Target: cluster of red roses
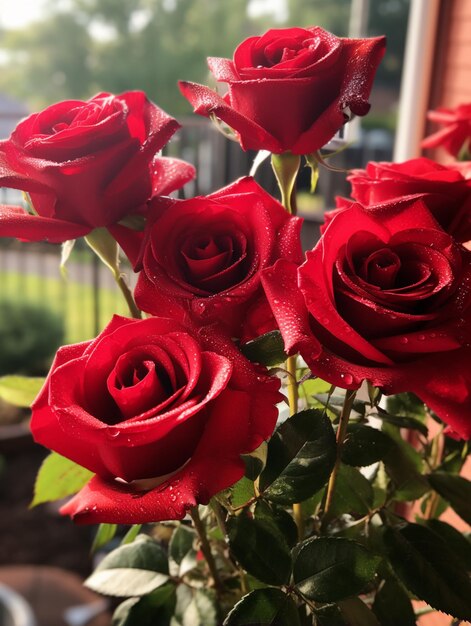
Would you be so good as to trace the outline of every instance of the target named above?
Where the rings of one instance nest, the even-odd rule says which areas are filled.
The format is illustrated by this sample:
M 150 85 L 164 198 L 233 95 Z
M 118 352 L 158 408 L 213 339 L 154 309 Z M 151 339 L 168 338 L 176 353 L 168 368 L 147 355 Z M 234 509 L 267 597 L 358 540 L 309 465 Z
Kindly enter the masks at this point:
M 357 388 L 365 378 L 388 393 L 414 391 L 462 437 L 471 437 L 470 314 L 471 254 L 463 244 L 471 238 L 471 184 L 457 172 L 421 158 L 402 165 L 373 164 L 351 176 L 355 204 L 345 200 L 329 217 L 320 242 L 303 262 L 299 236 L 301 219 L 290 215 L 250 177 L 242 179 L 206 197 L 181 200 L 166 197 L 195 175 L 189 163 L 155 156 L 179 126 L 139 91 L 115 96 L 103 93 L 86 102 L 62 102 L 26 119 L 0 147 L 0 183 L 29 192 L 34 215 L 16 206 L 0 208 L 0 236 L 63 242 L 105 227 L 125 250 L 139 275 L 135 296 L 138 307 L 151 316 L 141 321 L 115 317 L 96 340 L 59 349 L 46 383 L 33 406 L 33 434 L 38 441 L 97 474 L 63 510 L 83 522 L 140 522 L 183 517 L 186 510 L 239 480 L 245 469 L 240 455 L 251 452 L 272 434 L 278 415 L 279 381 L 241 355 L 237 345 L 279 327 L 288 353 L 301 353 L 315 375 L 343 388 Z M 384 38 L 346 41 L 318 28 L 274 30 L 241 43 L 232 61 L 214 58 L 209 63 L 217 79 L 230 85 L 224 98 L 202 86 L 182 83 L 182 90 L 201 114 L 218 117 L 234 129 L 243 147 L 299 154 L 314 153 L 330 139 L 351 114 L 365 115 L 374 73 L 384 51 Z

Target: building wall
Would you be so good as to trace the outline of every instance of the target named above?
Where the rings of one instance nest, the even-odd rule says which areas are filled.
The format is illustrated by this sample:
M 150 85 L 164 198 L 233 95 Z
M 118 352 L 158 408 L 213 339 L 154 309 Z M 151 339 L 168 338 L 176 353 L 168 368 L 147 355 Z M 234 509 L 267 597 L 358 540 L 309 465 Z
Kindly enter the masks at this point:
M 437 81 L 432 83 L 431 104 L 435 106 L 454 107 L 463 102 L 471 102 L 471 0 L 442 0 L 442 5 L 437 42 L 437 57 L 435 66 L 438 70 Z

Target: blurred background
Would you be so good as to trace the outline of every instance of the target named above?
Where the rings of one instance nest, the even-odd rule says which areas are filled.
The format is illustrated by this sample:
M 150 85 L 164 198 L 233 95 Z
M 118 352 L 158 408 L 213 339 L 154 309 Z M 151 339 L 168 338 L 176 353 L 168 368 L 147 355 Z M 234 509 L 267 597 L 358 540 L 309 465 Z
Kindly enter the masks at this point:
M 206 56 L 231 57 L 236 46 L 244 39 L 273 27 L 319 25 L 339 36 L 387 36 L 387 51 L 379 69 L 371 97 L 372 111 L 351 129 L 346 139 L 350 146 L 332 161 L 338 168 L 362 167 L 368 160 L 390 160 L 392 155 L 410 0 L 152 0 L 1 0 L 0 5 L 0 138 L 6 138 L 23 116 L 64 99 L 87 99 L 101 91 L 116 93 L 136 89 L 144 90 L 155 103 L 180 121 L 183 126 L 164 152 L 196 164 L 199 178 L 185 189 L 186 196 L 209 193 L 249 172 L 255 154 L 245 153 L 215 130 L 207 120 L 192 115 L 191 107 L 177 89 L 178 78 L 213 85 L 205 61 Z M 59 271 L 60 245 L 23 243 L 0 238 L 0 376 L 14 373 L 44 375 L 58 344 L 82 341 L 95 336 L 114 313 L 127 313 L 111 277 L 83 243 L 78 241 L 68 264 L 68 280 L 64 280 Z M 58 516 L 56 508 L 44 506 L 28 511 L 36 470 L 46 452 L 32 444 L 27 427 L 27 415 L 0 403 L 0 528 L 0 581 L 15 583 L 26 597 L 42 595 L 43 623 L 48 625 L 99 623 L 95 621 L 67 621 L 63 613 L 47 614 L 48 606 L 57 605 L 58 587 L 65 585 L 62 595 L 71 604 L 91 603 L 66 576 L 58 577 L 52 565 L 85 577 L 91 566 L 89 551 L 91 530 L 76 527 Z M 344 173 L 322 172 L 318 192 L 314 197 L 307 193 L 308 175 L 297 197 L 300 211 L 305 218 L 304 247 L 313 248 L 324 209 L 333 207 L 335 195 L 349 195 Z M 1 189 L 0 203 L 16 204 L 23 202 L 20 191 Z M 264 186 L 274 191 L 272 174 L 266 167 L 260 174 Z M 53 577 L 54 598 L 48 601 L 49 576 Z M 38 569 L 13 569 L 33 565 Z

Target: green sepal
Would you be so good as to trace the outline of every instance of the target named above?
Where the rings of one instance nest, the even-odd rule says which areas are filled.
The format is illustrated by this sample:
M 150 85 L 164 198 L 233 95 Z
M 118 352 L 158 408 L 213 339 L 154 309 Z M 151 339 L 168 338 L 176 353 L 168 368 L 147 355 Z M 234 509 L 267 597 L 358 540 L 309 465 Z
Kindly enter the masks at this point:
M 281 193 L 281 201 L 283 205 L 289 213 L 293 214 L 295 211 L 292 206 L 291 200 L 301 162 L 301 156 L 293 154 L 289 152 L 285 152 L 280 154 L 272 154 L 271 161 L 272 165 Z
M 85 240 L 89 246 L 97 255 L 100 259 L 113 273 L 116 279 L 118 279 L 120 275 L 119 258 L 119 248 L 117 243 L 106 228 L 97 228 L 85 236 Z

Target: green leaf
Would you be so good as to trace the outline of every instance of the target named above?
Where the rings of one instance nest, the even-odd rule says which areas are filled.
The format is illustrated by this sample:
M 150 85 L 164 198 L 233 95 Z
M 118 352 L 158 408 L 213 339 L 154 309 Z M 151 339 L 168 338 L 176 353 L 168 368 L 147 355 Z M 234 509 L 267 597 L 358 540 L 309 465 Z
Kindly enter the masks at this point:
M 9 375 L 0 377 L 0 398 L 6 402 L 13 405 L 24 408 L 29 408 L 43 386 L 45 379 L 41 377 L 27 377 L 15 375 Z
M 399 428 L 409 429 L 418 431 L 426 437 L 428 436 L 428 430 L 427 426 L 418 419 L 411 417 L 393 415 L 384 410 L 380 407 L 376 407 L 377 412 L 376 416 L 384 422 L 388 423 Z
M 465 568 L 469 571 L 471 571 L 471 541 L 454 527 L 447 523 L 437 519 L 431 519 L 424 522 L 425 526 L 439 535 L 442 539 L 454 553 L 456 557 L 460 559 L 463 563 Z
M 387 411 L 393 415 L 407 417 L 413 417 L 421 421 L 426 420 L 426 415 L 424 403 L 412 393 L 407 392 L 392 395 L 387 397 Z
M 187 607 L 183 614 L 182 626 L 218 626 L 218 612 L 214 593 L 208 590 L 200 589 L 196 589 L 193 593 L 193 598 Z
M 315 610 L 316 622 L 316 626 L 350 626 L 350 624 L 346 622 L 341 612 L 340 607 L 336 604 L 329 604 L 327 605 Z
M 118 547 L 104 558 L 89 578 L 85 581 L 85 585 L 98 593 L 114 596 L 140 596 L 147 595 L 163 585 L 168 581 L 168 566 L 166 554 L 157 543 L 145 535 L 141 535 L 133 543 Z
M 253 340 L 248 342 L 240 347 L 241 352 L 251 361 L 270 367 L 280 364 L 288 358 L 284 351 L 284 344 L 280 331 L 271 331 Z
M 292 516 L 282 508 L 273 503 L 269 503 L 264 501 L 258 501 L 255 507 L 254 513 L 255 519 L 264 520 L 275 525 L 284 537 L 289 547 L 291 548 L 297 543 L 298 537 L 298 532 L 296 524 Z
M 372 609 L 374 613 L 378 618 L 381 626 L 416 626 L 416 620 L 413 607 L 408 595 L 396 579 L 391 576 L 384 581 L 376 594 Z
M 464 620 L 471 620 L 471 585 L 468 576 L 461 563 L 455 558 L 454 554 L 435 532 L 424 526 L 406 523 L 400 528 L 386 527 L 383 532 L 383 540 L 388 557 L 396 574 L 406 587 L 411 592 L 434 608 Z
M 393 439 L 395 444 L 391 448 L 384 458 L 384 462 L 386 470 L 394 485 L 394 499 L 400 501 L 407 501 L 414 500 L 419 498 L 430 490 L 430 486 L 426 478 L 422 475 L 423 465 L 423 461 L 420 455 L 413 447 L 403 440 L 398 429 L 388 424 L 383 424 L 383 430 Z
M 368 480 L 362 475 L 360 471 L 352 467 L 341 464 L 338 471 L 337 479 L 330 509 L 331 517 L 348 513 L 353 515 L 362 516 L 367 515 L 369 511 L 373 508 L 374 496 L 374 491 L 372 486 Z
M 336 455 L 335 435 L 330 420 L 322 411 L 315 409 L 310 409 L 298 413 L 289 418 L 278 428 L 268 444 L 267 464 L 259 479 L 259 489 L 265 496 L 274 501 L 287 504 L 306 500 L 326 484 L 335 463 Z
M 300 622 L 296 605 L 291 598 L 279 589 L 271 588 L 265 588 L 253 591 L 241 599 L 234 607 L 227 616 L 223 626 L 300 626 Z
M 187 526 L 180 524 L 173 533 L 169 545 L 169 556 L 179 565 L 180 565 L 185 556 L 192 550 L 196 535 L 193 529 Z
M 447 474 L 440 472 L 435 472 L 428 475 L 428 479 L 433 488 L 446 500 L 460 517 L 469 524 L 471 524 L 471 482 L 460 476 Z
M 363 425 L 357 424 L 350 424 L 347 430 L 347 434 L 343 444 L 341 456 L 343 463 L 354 466 L 368 466 L 383 459 L 392 446 L 394 445 L 392 440 L 380 430 Z
M 39 470 L 34 487 L 34 496 L 31 506 L 35 506 L 39 504 L 60 499 L 78 492 L 92 477 L 93 473 L 56 453 L 52 452 L 43 462 Z
M 116 533 L 118 526 L 115 524 L 100 524 L 95 535 L 92 546 L 91 552 L 94 553 L 113 539 Z
M 252 519 L 247 515 L 248 511 L 243 511 L 239 516 L 230 518 L 227 523 L 229 546 L 233 555 L 248 572 L 260 580 L 268 584 L 279 585 L 286 584 L 290 576 L 292 562 L 289 548 L 285 538 L 276 525 L 268 519 L 260 517 Z
M 264 441 L 258 448 L 249 454 L 241 455 L 245 465 L 245 476 L 251 480 L 255 481 L 258 477 L 266 465 L 267 453 L 267 443 Z
M 238 508 L 243 506 L 255 497 L 254 482 L 246 477 L 244 475 L 231 489 L 231 503 L 234 508 Z
M 157 626 L 170 626 L 176 602 L 175 587 L 173 584 L 167 583 L 150 594 L 140 598 L 131 598 L 125 601 L 118 606 L 113 615 L 112 626 Z
M 347 626 L 386 626 L 378 621 L 375 615 L 360 598 L 354 597 L 339 602 L 339 604 L 342 616 L 346 619 Z M 398 622 L 394 626 L 407 626 L 406 623 Z
M 359 543 L 343 538 L 322 537 L 309 539 L 302 544 L 294 560 L 293 574 L 294 582 L 298 590 L 308 599 L 320 602 L 335 602 L 351 595 L 360 593 L 368 582 L 372 579 L 380 562 L 380 558 L 374 555 Z
M 169 545 L 170 568 L 172 573 L 181 577 L 197 565 L 196 557 L 197 551 L 193 548 L 196 535 L 193 529 L 180 523 L 172 535 Z
M 333 385 L 319 378 L 315 377 L 316 378 L 310 378 L 299 384 L 299 394 L 300 398 L 304 398 L 308 399 L 313 397 L 314 395 L 328 393 Z

